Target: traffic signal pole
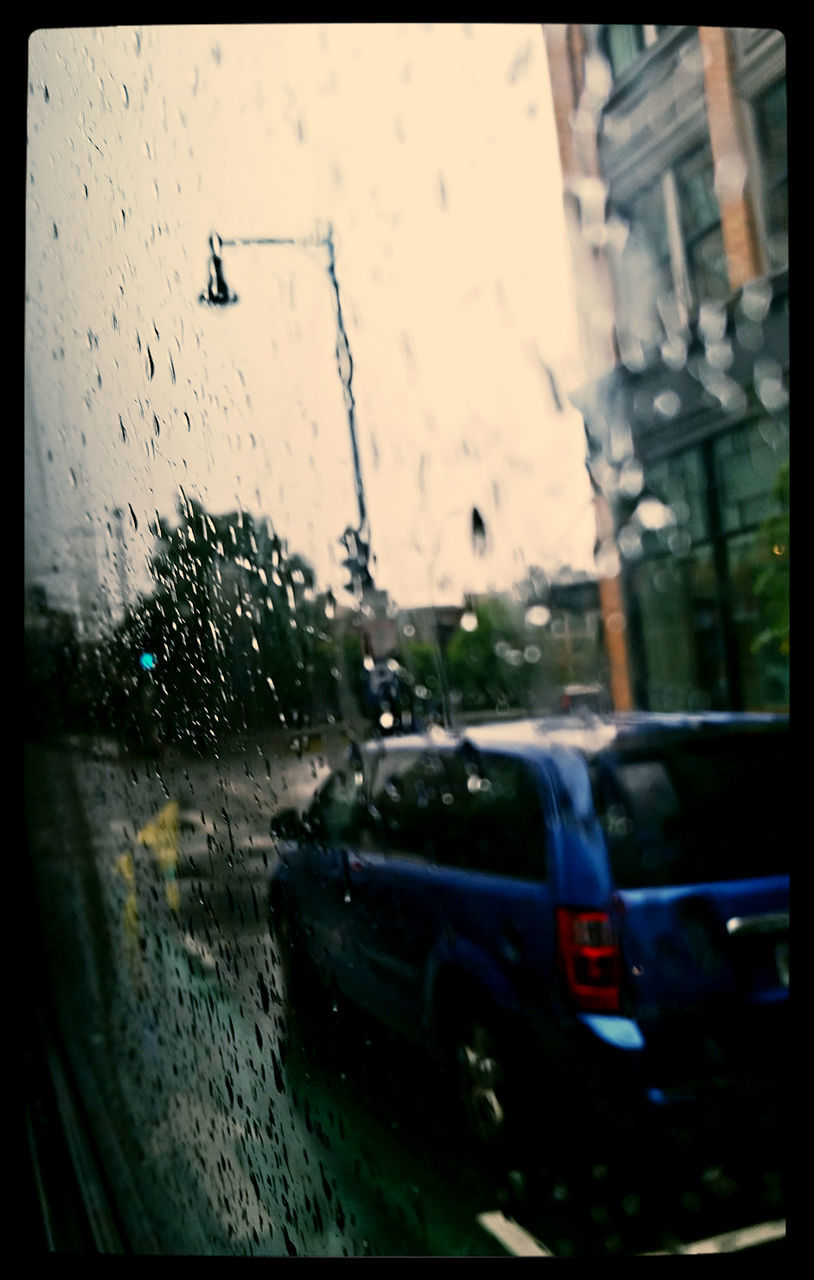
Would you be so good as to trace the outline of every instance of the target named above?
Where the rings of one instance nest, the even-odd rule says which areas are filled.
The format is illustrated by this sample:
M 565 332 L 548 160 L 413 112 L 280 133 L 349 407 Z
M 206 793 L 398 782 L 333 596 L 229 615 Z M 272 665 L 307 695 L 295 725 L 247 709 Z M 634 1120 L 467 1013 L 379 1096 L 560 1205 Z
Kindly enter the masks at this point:
M 327 272 L 330 283 L 337 334 L 335 351 L 348 422 L 355 490 L 358 510 L 358 526 L 348 526 L 340 540 L 348 552 L 347 566 L 351 571 L 354 594 L 363 596 L 374 587 L 370 570 L 370 537 L 355 419 L 355 401 L 352 388 L 353 363 L 342 310 L 337 276 L 332 224 L 319 224 L 311 237 L 263 237 L 223 239 L 215 232 L 209 238 L 210 251 L 207 286 L 198 299 L 203 303 L 214 306 L 232 305 L 239 300 L 226 283 L 222 253 L 223 247 L 264 246 L 287 246 L 305 250 L 316 248 L 327 250 Z

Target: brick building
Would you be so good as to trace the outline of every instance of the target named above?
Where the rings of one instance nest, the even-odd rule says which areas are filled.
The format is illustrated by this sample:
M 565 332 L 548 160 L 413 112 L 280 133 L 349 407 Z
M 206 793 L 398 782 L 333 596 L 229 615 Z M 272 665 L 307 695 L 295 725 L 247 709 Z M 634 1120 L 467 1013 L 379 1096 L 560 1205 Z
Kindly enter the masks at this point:
M 563 170 L 565 206 L 579 303 L 585 384 L 572 395 L 585 420 L 591 468 L 600 502 L 599 540 L 609 540 L 602 518 L 612 527 L 616 553 L 604 575 L 605 615 L 615 619 L 617 687 L 639 706 L 669 709 L 706 706 L 756 709 L 788 705 L 788 636 L 776 614 L 788 573 L 788 540 L 781 497 L 789 447 L 788 190 L 785 41 L 780 31 L 676 26 L 557 24 L 544 26 Z

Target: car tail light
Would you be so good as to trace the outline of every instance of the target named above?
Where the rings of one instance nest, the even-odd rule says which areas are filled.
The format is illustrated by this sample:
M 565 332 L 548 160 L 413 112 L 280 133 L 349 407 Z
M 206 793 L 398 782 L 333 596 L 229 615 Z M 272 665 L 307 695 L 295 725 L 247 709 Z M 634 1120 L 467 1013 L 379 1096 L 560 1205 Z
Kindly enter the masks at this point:
M 601 911 L 562 907 L 557 909 L 558 956 L 568 989 L 578 1008 L 584 1011 L 601 1012 L 618 1012 L 620 1007 L 620 986 L 622 967 L 618 941 L 608 914 Z

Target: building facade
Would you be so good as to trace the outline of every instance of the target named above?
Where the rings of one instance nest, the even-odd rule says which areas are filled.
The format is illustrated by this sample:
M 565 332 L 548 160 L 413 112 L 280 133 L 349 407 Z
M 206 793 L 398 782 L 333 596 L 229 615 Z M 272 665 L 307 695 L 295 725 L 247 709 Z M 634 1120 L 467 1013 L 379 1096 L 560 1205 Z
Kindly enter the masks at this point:
M 551 26 L 545 29 L 564 179 L 566 209 L 580 306 L 586 383 L 572 397 L 584 416 L 592 474 L 612 513 L 625 622 L 625 655 L 636 705 L 654 709 L 770 709 L 788 707 L 788 479 L 789 443 L 788 179 L 785 39 L 777 30 L 629 25 Z

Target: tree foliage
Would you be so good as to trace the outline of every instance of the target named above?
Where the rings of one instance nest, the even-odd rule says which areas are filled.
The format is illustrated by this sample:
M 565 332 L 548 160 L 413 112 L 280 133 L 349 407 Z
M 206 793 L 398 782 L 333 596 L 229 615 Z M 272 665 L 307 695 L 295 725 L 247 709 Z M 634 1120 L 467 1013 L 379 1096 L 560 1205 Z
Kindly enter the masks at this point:
M 335 710 L 333 640 L 324 627 L 326 598 L 315 593 L 314 571 L 301 555 L 293 553 L 269 525 L 242 511 L 213 516 L 197 501 L 180 501 L 174 526 L 159 517 L 151 528 L 157 544 L 149 565 L 155 588 L 142 596 L 125 621 L 118 637 L 134 707 L 159 723 L 162 738 L 199 743 L 216 742 L 225 732 L 271 726 L 302 726 Z M 154 666 L 147 672 L 138 667 L 139 654 L 154 654 Z

